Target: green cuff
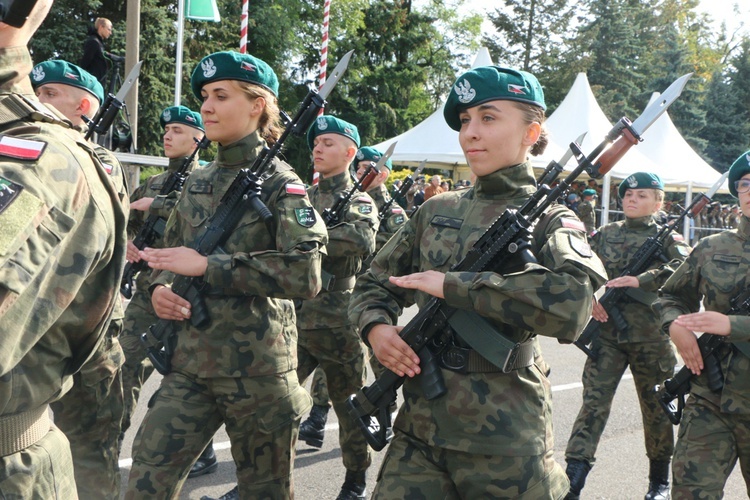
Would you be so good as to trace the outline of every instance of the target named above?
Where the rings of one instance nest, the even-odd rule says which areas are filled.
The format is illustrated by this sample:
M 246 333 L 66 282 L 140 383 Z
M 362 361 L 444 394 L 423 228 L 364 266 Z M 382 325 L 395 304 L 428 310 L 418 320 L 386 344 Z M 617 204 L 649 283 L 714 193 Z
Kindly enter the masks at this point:
M 468 272 L 446 272 L 443 288 L 443 292 L 447 306 L 448 305 L 455 308 L 473 311 L 474 305 L 469 295 L 473 280 L 476 274 Z
M 225 254 L 212 254 L 207 257 L 207 267 L 204 276 L 204 282 L 215 288 L 233 288 L 233 279 L 232 256 Z
M 645 291 L 649 292 L 653 292 L 657 291 L 659 287 L 656 283 L 655 276 L 655 272 L 647 271 L 637 276 L 639 287 Z
M 750 341 L 750 316 L 731 315 L 733 316 L 729 316 L 730 324 L 730 333 L 727 339 L 731 342 L 746 342 Z

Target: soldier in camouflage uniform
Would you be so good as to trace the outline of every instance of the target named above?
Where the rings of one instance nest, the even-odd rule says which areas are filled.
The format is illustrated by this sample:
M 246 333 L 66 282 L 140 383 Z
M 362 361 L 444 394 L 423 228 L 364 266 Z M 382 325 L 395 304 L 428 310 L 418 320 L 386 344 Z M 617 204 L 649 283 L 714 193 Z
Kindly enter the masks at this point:
M 118 338 L 122 325 L 123 314 L 122 302 L 117 300 L 105 341 L 99 344 L 93 356 L 74 377 L 74 386 L 59 400 L 51 404 L 56 424 L 66 435 L 70 443 L 74 466 L 78 496 L 83 498 L 119 499 L 121 477 L 118 461 L 119 455 L 117 447 L 109 445 L 116 442 L 119 432 L 123 403 L 122 381 L 120 370 L 124 357 Z M 88 129 L 83 116 L 95 116 L 104 98 L 104 91 L 97 78 L 77 66 L 62 60 L 51 60 L 36 65 L 31 72 L 31 83 L 41 103 L 55 107 L 70 121 L 74 128 L 85 134 Z M 128 198 L 123 170 L 118 160 L 106 149 L 90 141 L 89 143 L 103 161 L 104 168 L 110 174 L 121 199 Z
M 132 241 L 152 214 L 167 220 L 177 200 L 178 192 L 160 195 L 163 186 L 172 174 L 180 169 L 197 147 L 196 142 L 202 139 L 205 134 L 201 115 L 184 106 L 172 106 L 164 109 L 160 116 L 160 124 L 164 130 L 163 141 L 165 155 L 169 160 L 167 170 L 149 178 L 130 195 L 131 211 L 129 221 L 128 262 L 140 262 L 138 251 Z M 124 403 L 122 422 L 119 438 L 120 443 L 130 424 L 142 386 L 153 371 L 153 367 L 140 340 L 140 336 L 159 320 L 153 309 L 149 292 L 151 281 L 150 272 L 140 272 L 136 278 L 136 289 L 127 308 L 121 342 L 125 356 L 125 363 L 122 368 Z M 210 444 L 194 466 L 190 477 L 215 471 L 219 467 L 213 448 Z M 198 167 L 197 154 L 184 172 L 188 173 Z M 152 246 L 157 248 L 162 245 L 159 237 Z
M 425 202 L 397 234 L 379 252 L 368 271 L 358 279 L 348 311 L 383 366 L 407 378 L 403 387 L 404 401 L 394 425 L 395 434 L 382 466 L 373 498 L 562 498 L 569 489 L 564 470 L 554 460 L 550 383 L 534 361 L 534 336 L 545 335 L 571 343 L 590 316 L 593 293 L 605 280 L 604 267 L 587 244 L 584 226 L 569 209 L 554 204 L 539 222 L 531 245 L 535 258 L 514 264 L 514 273 L 505 275 L 494 272 L 449 272 L 451 266 L 464 257 L 490 224 L 505 210 L 520 206 L 536 189 L 529 155 L 542 153 L 548 142 L 543 128 L 545 104 L 541 87 L 533 74 L 494 66 L 476 68 L 460 76 L 451 91 L 443 112 L 448 125 L 459 132 L 459 140 L 472 172 L 478 177 L 473 188 L 446 193 Z M 436 296 L 471 319 L 450 333 L 455 344 L 444 354 L 467 353 L 468 363 L 452 371 L 441 354 L 439 363 L 448 393 L 431 401 L 424 398 L 415 376 L 421 371 L 419 358 L 398 335 L 397 318 L 404 308 L 416 302 L 420 307 Z M 502 346 L 500 336 L 520 345 L 517 361 L 503 374 L 500 359 L 487 359 L 466 344 L 460 332 L 470 329 L 480 320 L 488 327 L 485 345 Z
M 596 230 L 596 218 L 595 207 L 597 195 L 595 189 L 585 189 L 582 193 L 582 200 L 577 208 L 579 218 L 583 222 L 587 232 L 590 235 Z
M 750 272 L 750 150 L 733 162 L 728 179 L 730 192 L 738 198 L 742 215 L 739 228 L 704 238 L 697 244 L 688 258 L 662 287 L 655 308 L 660 314 L 663 332 L 669 334 L 685 363 L 695 376 L 691 379 L 691 388 L 679 429 L 672 467 L 673 479 L 672 498 L 676 500 L 702 498 L 722 498 L 724 486 L 738 459 L 750 498 L 750 317 L 743 315 L 726 315 L 732 298 L 748 289 Z M 710 388 L 704 371 L 704 362 L 696 341 L 696 331 L 725 336 L 726 342 L 719 350 L 723 387 L 714 393 Z M 705 309 L 700 313 L 701 301 Z
M 66 436 L 49 420 L 49 405 L 72 387 L 75 374 L 105 339 L 110 317 L 119 300 L 117 289 L 125 259 L 127 203 L 91 147 L 63 115 L 51 111 L 35 99 L 28 75 L 32 65 L 26 45 L 53 2 L 39 0 L 34 6 L 23 28 L 2 25 L 0 32 L 0 163 L 0 330 L 4 334 L 0 357 L 0 430 L 0 495 L 4 498 L 77 498 L 73 463 Z
M 610 413 L 613 398 L 624 371 L 630 367 L 638 395 L 644 427 L 646 453 L 650 461 L 649 488 L 645 498 L 649 500 L 668 498 L 669 492 L 669 466 L 674 446 L 672 425 L 660 407 L 653 393 L 653 388 L 674 373 L 675 355 L 670 341 L 659 333 L 658 318 L 651 308 L 658 289 L 689 254 L 690 248 L 679 234 L 672 232 L 663 248 L 664 261 L 657 257 L 646 272 L 636 276 L 621 276 L 624 269 L 648 238 L 655 235 L 660 228 L 654 219 L 663 201 L 663 182 L 654 174 L 638 171 L 620 184 L 618 194 L 622 201 L 625 220 L 611 223 L 600 228 L 590 239 L 593 249 L 603 262 L 611 280 L 607 282 L 607 287 L 628 287 L 625 298 L 616 305 L 629 327 L 620 332 L 599 303 L 594 303 L 593 318 L 601 323 L 599 336 L 594 342 L 595 359 L 587 358 L 583 373 L 583 401 L 566 448 L 567 473 L 571 482 L 571 491 L 567 498 L 577 498 L 594 463 L 596 450 Z
M 309 445 L 321 448 L 324 436 L 324 428 L 330 406 L 324 371 L 319 366 L 314 372 L 311 388 L 311 393 L 313 400 L 313 407 L 309 418 L 300 425 L 299 437 Z M 394 201 L 381 220 L 376 237 L 376 250 L 364 262 L 361 272 L 366 271 L 375 255 L 383 246 L 403 225 L 408 218 L 403 208 Z M 391 198 L 385 185 L 386 181 L 392 170 L 392 163 L 389 158 L 381 168 L 376 179 L 367 187 L 367 192 L 374 200 L 378 214 Z M 356 174 L 358 178 L 362 177 L 371 163 L 377 163 L 384 154 L 373 147 L 362 147 L 357 152 L 355 159 Z M 370 365 L 377 378 L 383 373 L 384 369 L 374 356 L 370 356 Z
M 126 499 L 176 498 L 194 461 L 223 423 L 230 438 L 241 498 L 290 498 L 293 494 L 292 466 L 300 416 L 310 408 L 310 397 L 297 380 L 297 338 L 293 298 L 313 298 L 321 288 L 320 261 L 327 238 L 325 227 L 311 205 L 303 185 L 289 165 L 275 158 L 264 173 L 260 198 L 272 214 L 272 228 L 267 227 L 256 210 L 248 207 L 217 251 L 205 257 L 192 249 L 206 222 L 214 214 L 220 201 L 242 168 L 250 167 L 264 146 L 279 139 L 278 81 L 274 72 L 265 62 L 248 54 L 225 51 L 204 57 L 191 76 L 192 91 L 202 102 L 201 110 L 207 138 L 218 143 L 218 155 L 212 163 L 191 173 L 167 224 L 161 249 L 147 248 L 139 253 L 155 269 L 163 270 L 151 285 L 154 310 L 161 319 L 173 321 L 177 342 L 171 362 L 172 371 L 162 379 L 160 389 L 136 436 Z M 177 274 L 203 277 L 202 299 L 211 323 L 200 330 L 189 322 L 193 306 L 168 288 Z
M 362 434 L 348 414 L 345 403 L 349 396 L 361 388 L 366 379 L 365 350 L 353 325 L 348 319 L 347 310 L 356 275 L 361 269 L 363 259 L 375 251 L 375 237 L 378 227 L 378 210 L 371 197 L 364 193 L 355 193 L 342 218 L 342 222 L 328 228 L 330 239 L 322 266 L 324 285 L 320 294 L 312 300 L 305 300 L 298 311 L 297 325 L 299 336 L 299 380 L 304 381 L 319 364 L 325 372 L 329 394 L 339 421 L 339 439 L 347 477 L 338 496 L 341 500 L 365 497 L 365 473 L 371 462 L 371 452 Z M 316 120 L 308 132 L 308 144 L 312 152 L 315 170 L 321 174 L 320 182 L 308 190 L 313 205 L 319 212 L 332 207 L 339 197 L 353 187 L 349 166 L 354 159 L 359 145 L 359 135 L 355 126 L 333 116 L 323 115 Z

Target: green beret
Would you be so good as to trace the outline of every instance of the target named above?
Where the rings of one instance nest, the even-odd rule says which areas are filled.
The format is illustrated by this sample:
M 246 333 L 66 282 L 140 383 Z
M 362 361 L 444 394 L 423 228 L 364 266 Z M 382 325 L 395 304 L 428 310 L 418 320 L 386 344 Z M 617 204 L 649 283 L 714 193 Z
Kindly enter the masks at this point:
M 631 175 L 622 182 L 620 184 L 618 188 L 618 193 L 620 198 L 624 198 L 625 193 L 627 189 L 653 189 L 664 190 L 664 184 L 658 175 L 652 173 L 642 172 L 638 172 Z
M 268 64 L 254 56 L 233 51 L 224 51 L 211 54 L 203 58 L 193 72 L 191 78 L 191 87 L 194 94 L 198 99 L 202 99 L 201 92 L 202 87 L 207 83 L 226 80 L 235 80 L 247 82 L 264 87 L 278 97 L 278 89 L 279 85 L 277 76 Z
M 88 72 L 78 66 L 63 60 L 48 60 L 34 66 L 31 73 L 31 81 L 34 89 L 42 85 L 50 83 L 58 83 L 76 87 L 84 90 L 95 96 L 101 105 L 104 99 L 104 91 L 102 86 L 98 80 Z
M 382 152 L 372 147 L 362 147 L 357 151 L 356 158 L 356 162 L 365 161 L 375 162 L 376 163 L 382 158 L 383 154 Z M 385 162 L 384 166 L 391 170 L 392 170 L 392 163 L 390 158 Z
M 160 116 L 160 123 L 163 129 L 168 123 L 180 123 L 204 131 L 203 121 L 200 114 L 191 110 L 184 106 L 173 106 L 164 109 Z
M 444 117 L 449 127 L 457 131 L 461 128 L 459 117 L 460 111 L 494 100 L 509 100 L 532 104 L 546 110 L 543 91 L 537 79 L 530 73 L 497 66 L 487 66 L 472 69 L 460 76 L 453 85 L 443 110 Z
M 596 196 L 597 194 L 596 190 L 592 189 L 585 189 L 582 193 L 583 196 Z
M 352 140 L 358 148 L 360 144 L 360 137 L 356 126 L 345 121 L 330 115 L 321 115 L 314 121 L 307 134 L 307 139 L 310 150 L 314 149 L 314 139 L 319 135 L 332 133 L 342 135 Z
M 733 196 L 738 197 L 738 193 L 735 187 L 735 182 L 741 179 L 745 175 L 750 173 L 750 151 L 746 151 L 736 159 L 729 169 L 728 183 L 730 192 Z

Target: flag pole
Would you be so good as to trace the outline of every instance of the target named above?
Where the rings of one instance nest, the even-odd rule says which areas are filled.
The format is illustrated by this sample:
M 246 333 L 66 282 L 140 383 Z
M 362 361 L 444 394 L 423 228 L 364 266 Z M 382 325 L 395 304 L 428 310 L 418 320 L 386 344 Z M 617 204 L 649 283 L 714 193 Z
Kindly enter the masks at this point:
M 329 29 L 329 17 L 331 0 L 325 0 L 324 7 L 324 12 L 323 29 L 321 51 L 321 57 L 319 71 L 319 88 L 322 87 L 326 80 L 327 76 L 327 57 L 328 51 Z M 320 108 L 319 115 L 324 114 L 324 109 Z
M 175 84 L 174 106 L 179 106 L 181 101 L 182 66 L 183 66 L 183 47 L 184 25 L 184 2 L 187 0 L 178 0 L 177 27 L 176 61 Z
M 242 0 L 241 26 L 240 53 L 244 54 L 247 53 L 247 42 L 248 20 L 248 0 Z

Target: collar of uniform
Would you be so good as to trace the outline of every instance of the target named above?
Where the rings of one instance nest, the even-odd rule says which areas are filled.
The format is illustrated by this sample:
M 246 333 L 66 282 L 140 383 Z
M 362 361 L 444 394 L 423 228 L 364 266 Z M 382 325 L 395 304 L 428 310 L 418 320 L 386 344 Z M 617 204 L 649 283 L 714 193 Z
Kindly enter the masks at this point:
M 37 100 L 32 88 L 29 76 L 33 66 L 29 51 L 24 45 L 20 47 L 12 47 L 0 49 L 0 92 L 5 93 L 17 93 Z
M 217 159 L 216 163 L 219 168 L 236 168 L 251 165 L 265 144 L 258 131 L 256 131 L 241 139 L 233 143 L 226 146 L 218 145 Z
M 372 198 L 375 202 L 378 207 L 382 206 L 383 204 L 387 202 L 390 197 L 387 189 L 383 183 L 381 185 L 371 190 L 366 191 Z
M 740 218 L 739 225 L 737 231 L 737 233 L 742 239 L 747 240 L 750 236 L 750 219 L 746 216 L 742 215 Z
M 183 165 L 184 161 L 188 158 L 187 156 L 183 156 L 183 157 L 174 158 L 170 158 L 169 160 L 168 167 L 167 171 L 171 173 L 176 171 Z
M 625 218 L 625 227 L 632 229 L 645 228 L 655 224 L 654 216 L 649 215 L 648 216 L 636 218 Z
M 343 171 L 345 172 L 326 178 L 321 177 L 318 184 L 318 189 L 323 193 L 333 193 L 350 189 L 354 185 L 348 170 Z
M 527 198 L 536 191 L 533 170 L 529 162 L 520 164 L 496 171 L 488 175 L 482 177 L 478 177 L 475 186 L 475 193 L 478 198 L 489 198 L 506 199 Z

